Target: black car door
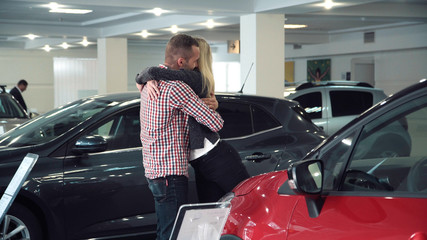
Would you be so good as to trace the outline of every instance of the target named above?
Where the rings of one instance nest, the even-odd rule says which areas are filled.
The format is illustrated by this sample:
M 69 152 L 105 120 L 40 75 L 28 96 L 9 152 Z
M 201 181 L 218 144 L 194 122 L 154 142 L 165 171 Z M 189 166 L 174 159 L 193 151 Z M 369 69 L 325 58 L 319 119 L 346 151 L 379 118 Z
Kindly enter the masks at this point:
M 67 156 L 64 162 L 64 186 L 63 191 L 68 239 L 75 239 L 86 238 L 109 235 L 131 234 L 135 232 L 155 232 L 154 202 L 144 175 L 140 138 L 139 105 L 110 117 L 83 132 L 80 139 L 90 136 L 102 136 L 107 142 L 107 147 L 105 151 L 79 154 L 75 154 L 72 150 L 75 142 L 70 143 Z
M 229 100 L 219 98 L 219 107 L 217 110 L 221 115 L 224 120 L 224 127 L 219 131 L 220 136 L 234 147 L 238 151 L 241 158 L 250 175 L 252 176 L 267 172 L 273 171 L 277 165 L 278 159 L 285 149 L 286 137 L 279 122 L 267 111 L 260 106 L 243 101 Z

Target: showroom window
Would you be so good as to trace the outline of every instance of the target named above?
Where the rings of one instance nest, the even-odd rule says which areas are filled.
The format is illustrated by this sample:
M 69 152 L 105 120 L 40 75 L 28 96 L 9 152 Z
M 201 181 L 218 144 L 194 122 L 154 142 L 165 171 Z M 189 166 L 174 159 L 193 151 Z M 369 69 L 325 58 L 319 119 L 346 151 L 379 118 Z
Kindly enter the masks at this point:
M 373 105 L 373 97 L 372 93 L 360 91 L 330 91 L 330 99 L 332 111 L 332 116 L 335 117 L 354 115 L 358 115 L 365 111 Z
M 213 73 L 215 80 L 215 92 L 236 92 L 240 90 L 242 86 L 241 87 L 240 74 L 240 62 L 213 62 Z
M 322 97 L 320 92 L 315 92 L 311 93 L 305 94 L 295 98 L 294 100 L 299 102 L 300 104 L 309 115 L 311 119 L 315 119 L 322 118 Z

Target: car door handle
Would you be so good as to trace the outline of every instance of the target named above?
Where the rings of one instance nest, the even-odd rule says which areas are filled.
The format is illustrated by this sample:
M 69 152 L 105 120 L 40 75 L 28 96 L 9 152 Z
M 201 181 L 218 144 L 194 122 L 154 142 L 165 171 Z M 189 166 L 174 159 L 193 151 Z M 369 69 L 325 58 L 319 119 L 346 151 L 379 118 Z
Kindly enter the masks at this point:
M 245 157 L 245 160 L 249 161 L 258 162 L 265 161 L 263 160 L 269 159 L 271 158 L 271 154 L 267 153 L 269 154 L 265 154 L 258 152 L 257 152 Z

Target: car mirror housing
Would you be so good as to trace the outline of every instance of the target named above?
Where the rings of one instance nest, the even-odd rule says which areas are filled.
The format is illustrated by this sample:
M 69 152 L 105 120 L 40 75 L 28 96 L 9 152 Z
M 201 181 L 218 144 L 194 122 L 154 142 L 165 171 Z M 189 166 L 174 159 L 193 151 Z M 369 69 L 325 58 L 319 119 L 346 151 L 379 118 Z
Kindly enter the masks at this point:
M 321 196 L 321 194 L 323 187 L 323 162 L 320 160 L 310 160 L 306 161 L 298 162 L 291 165 L 288 170 L 288 183 L 291 189 L 296 193 L 300 195 L 304 195 L 310 217 L 314 218 L 319 216 L 324 200 Z
M 309 161 L 299 162 L 292 165 L 288 170 L 289 184 L 292 190 L 299 194 L 318 195 L 321 193 L 323 184 L 322 179 L 323 181 L 323 166 L 322 161 L 318 160 L 311 160 Z
M 101 152 L 106 150 L 107 148 L 107 142 L 104 137 L 97 135 L 93 135 L 91 136 L 84 136 L 77 140 L 73 148 L 73 152 L 78 153 L 86 153 Z

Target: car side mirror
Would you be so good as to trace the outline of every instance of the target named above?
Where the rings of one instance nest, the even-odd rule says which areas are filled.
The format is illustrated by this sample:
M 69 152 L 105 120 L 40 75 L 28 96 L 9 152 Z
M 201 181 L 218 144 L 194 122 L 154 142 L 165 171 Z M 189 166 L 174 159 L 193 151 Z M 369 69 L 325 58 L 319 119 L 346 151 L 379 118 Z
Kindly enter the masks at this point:
M 290 166 L 288 170 L 288 174 L 289 184 L 292 190 L 297 193 L 300 194 L 318 195 L 321 193 L 323 184 L 323 165 L 322 161 L 318 160 L 309 160 L 311 161 L 298 162 Z
M 73 148 L 73 152 L 78 153 L 88 153 L 101 152 L 107 150 L 107 142 L 105 138 L 101 136 L 97 135 L 93 135 L 89 136 L 85 136 L 78 139 L 75 144 Z
M 39 113 L 35 112 L 31 112 L 30 111 L 29 116 L 31 119 L 36 117 L 40 115 Z
M 313 218 L 318 217 L 323 206 L 324 200 L 321 195 L 323 187 L 323 164 L 321 160 L 309 160 L 295 163 L 290 166 L 288 170 L 288 183 L 291 189 L 296 193 L 303 196 L 304 194 L 308 210 L 309 216 Z

